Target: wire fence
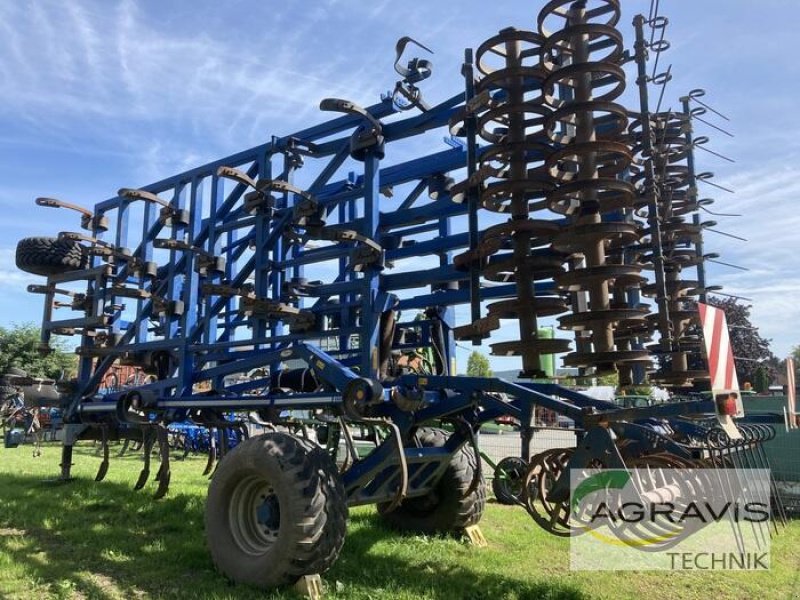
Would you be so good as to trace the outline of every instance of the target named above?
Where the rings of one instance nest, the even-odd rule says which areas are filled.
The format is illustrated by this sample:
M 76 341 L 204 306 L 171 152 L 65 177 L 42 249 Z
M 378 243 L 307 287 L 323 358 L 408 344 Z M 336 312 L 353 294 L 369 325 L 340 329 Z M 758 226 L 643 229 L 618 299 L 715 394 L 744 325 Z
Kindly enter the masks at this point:
M 795 514 L 800 514 L 800 431 L 796 430 L 787 431 L 783 426 L 775 426 L 776 434 L 775 439 L 765 443 L 764 448 L 770 463 L 772 474 L 777 483 L 780 494 L 788 509 Z
M 484 471 L 490 478 L 495 468 L 486 460 L 486 456 L 494 465 L 504 458 L 510 456 L 518 457 L 522 456 L 522 441 L 519 430 L 500 433 L 489 433 L 481 432 L 479 440 L 480 451 L 485 455 L 483 465 Z M 538 427 L 534 429 L 529 449 L 529 456 L 554 448 L 570 448 L 576 446 L 576 433 L 570 429 L 554 427 Z

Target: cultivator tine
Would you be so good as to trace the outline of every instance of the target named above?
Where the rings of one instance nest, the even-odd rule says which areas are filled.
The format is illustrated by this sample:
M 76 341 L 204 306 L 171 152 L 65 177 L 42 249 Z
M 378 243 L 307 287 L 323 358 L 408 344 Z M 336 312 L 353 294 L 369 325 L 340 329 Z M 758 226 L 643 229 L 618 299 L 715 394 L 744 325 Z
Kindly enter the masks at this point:
M 218 459 L 210 476 L 212 478 L 218 468 L 220 463 L 227 453 L 229 448 L 229 433 L 227 427 L 224 426 L 217 429 L 219 433 L 220 439 L 220 443 L 218 449 Z
M 95 481 L 98 482 L 104 480 L 107 474 L 109 466 L 109 454 L 108 431 L 106 426 L 101 426 L 101 439 L 103 459 L 99 466 L 98 470 L 95 477 Z
M 202 475 L 210 477 L 214 470 L 217 459 L 216 432 L 216 428 L 209 428 L 209 438 L 208 459 Z
M 188 456 L 191 450 L 191 446 L 187 434 L 180 434 L 177 439 L 179 440 L 182 445 L 182 453 L 181 460 L 185 460 Z
M 118 457 L 122 457 L 126 453 L 128 449 L 130 444 L 130 440 L 129 438 L 125 438 L 122 442 L 121 447 L 117 455 Z
M 159 424 L 157 431 L 157 435 L 159 446 L 160 460 L 160 464 L 156 479 L 158 482 L 158 486 L 154 496 L 155 499 L 159 499 L 165 496 L 168 491 L 171 477 L 170 462 L 170 450 L 168 436 L 168 428 Z
M 657 6 L 633 19 L 636 40 L 631 48 L 618 28 L 621 0 L 548 0 L 528 30 L 509 27 L 464 52 L 462 91 L 429 108 L 416 85 L 431 76 L 431 62 L 414 56 L 401 65 L 412 38 L 399 39 L 394 66 L 401 79 L 381 103 L 365 108 L 340 98 L 323 98 L 318 108 L 337 113 L 328 123 L 270 137 L 263 144 L 137 189 L 125 188 L 90 209 L 48 197 L 36 204 L 80 213 L 82 231 L 20 240 L 15 264 L 46 283 L 27 287 L 45 302 L 39 351 L 56 351 L 53 336 L 81 336 L 77 374 L 56 389 L 64 430 L 61 479 L 69 478 L 74 443 L 99 439 L 96 482 L 107 477 L 111 441 L 123 440 L 118 454 L 144 453 L 134 487 L 162 499 L 170 492 L 171 461 L 208 452 L 201 475 L 210 479 L 205 528 L 215 567 L 234 580 L 271 587 L 326 572 L 343 546 L 348 506 L 372 504 L 397 529 L 445 532 L 475 527 L 485 506 L 485 470 L 491 464 L 497 501 L 522 505 L 541 528 L 564 538 L 607 527 L 628 550 L 663 551 L 710 525 L 697 547 L 718 536 L 742 554 L 765 546 L 787 517 L 763 444 L 776 436 L 769 426 L 735 424 L 745 420 L 733 347 L 717 286 L 708 285 L 705 262 L 719 257 L 704 250 L 703 231 L 716 231 L 699 213 L 714 200 L 699 197 L 698 181 L 722 189 L 695 168 L 694 153 L 708 138 L 693 135 L 693 120 L 709 109 L 696 89 L 681 99 L 683 112 L 660 108 L 671 67 L 658 73 L 658 55 L 669 47 Z M 518 378 L 456 375 L 456 340 L 488 343 L 492 355 L 519 358 Z M 507 419 L 519 426 L 520 453 L 493 464 L 479 449 L 481 426 Z M 616 372 L 619 397 L 601 400 L 553 378 L 556 359 L 586 379 Z M 675 391 L 708 388 L 710 395 L 655 404 L 652 397 L 622 397 L 635 385 L 655 382 Z M 552 427 L 567 448 L 550 448 L 531 457 L 534 432 Z M 449 146 L 415 157 L 411 138 L 424 134 Z M 19 374 L 0 372 L 0 387 L 17 398 Z M 623 94 L 634 70 L 639 108 L 628 106 Z M 794 399 L 787 398 L 786 416 L 796 418 Z M 657 103 L 649 100 L 651 85 L 662 88 Z M 469 323 L 455 306 L 469 302 Z M 271 432 L 250 439 L 250 426 Z M 649 508 L 630 519 L 630 505 Z M 386 152 L 402 139 L 408 148 Z M 572 337 L 555 337 L 553 325 Z
M 149 479 L 150 473 L 151 454 L 155 441 L 155 434 L 152 429 L 146 429 L 143 434 L 143 444 L 142 444 L 144 456 L 144 465 L 134 487 L 135 490 L 139 490 L 143 488 Z
M 230 435 L 231 433 L 229 427 L 224 427 L 220 429 L 221 435 L 221 442 L 220 446 L 221 454 L 221 458 L 223 458 L 227 455 L 231 448 L 231 439 Z

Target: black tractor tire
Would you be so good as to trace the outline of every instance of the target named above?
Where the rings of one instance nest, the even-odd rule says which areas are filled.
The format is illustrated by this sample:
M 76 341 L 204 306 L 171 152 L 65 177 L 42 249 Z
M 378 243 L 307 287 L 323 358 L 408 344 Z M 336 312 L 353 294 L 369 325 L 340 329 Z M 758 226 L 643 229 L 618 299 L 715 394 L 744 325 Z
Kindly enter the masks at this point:
M 509 505 L 516 505 L 522 502 L 524 483 L 528 468 L 528 464 L 523 458 L 510 456 L 504 458 L 497 464 L 492 481 L 492 489 L 496 499 L 500 504 Z
M 331 567 L 338 557 L 344 542 L 348 511 L 344 488 L 335 464 L 325 450 L 309 442 L 283 432 L 270 432 L 239 443 L 219 464 L 210 484 L 205 515 L 206 536 L 214 565 L 232 581 L 268 588 L 292 584 L 304 575 L 322 573 Z
M 28 375 L 27 371 L 18 367 L 11 366 L 7 368 L 5 375 L 8 375 L 18 377 L 27 377 Z
M 86 268 L 88 262 L 87 255 L 83 253 L 81 245 L 77 241 L 46 237 L 24 238 L 18 242 L 16 250 L 16 265 L 21 270 L 32 274 L 47 276 Z
M 475 490 L 469 492 L 477 468 L 475 455 L 468 446 L 462 446 L 451 458 L 450 463 L 432 491 L 424 496 L 406 499 L 395 510 L 389 511 L 390 503 L 377 504 L 379 514 L 388 526 L 395 530 L 427 534 L 459 534 L 467 527 L 477 524 L 481 518 L 486 504 L 486 486 L 482 473 Z M 448 434 L 442 430 L 431 428 L 420 428 L 414 436 L 421 447 L 440 447 L 445 444 Z

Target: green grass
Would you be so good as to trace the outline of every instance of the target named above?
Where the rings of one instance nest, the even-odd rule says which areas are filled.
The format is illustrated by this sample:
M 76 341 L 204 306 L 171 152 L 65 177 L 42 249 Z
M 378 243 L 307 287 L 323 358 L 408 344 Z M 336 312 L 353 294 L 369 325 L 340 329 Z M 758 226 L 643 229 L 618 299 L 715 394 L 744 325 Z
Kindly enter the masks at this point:
M 200 475 L 205 460 L 196 458 L 174 464 L 172 489 L 165 500 L 152 501 L 153 484 L 139 492 L 131 490 L 142 462 L 137 457 L 113 458 L 107 480 L 99 484 L 92 481 L 99 459 L 90 445 L 76 448 L 74 474 L 78 480 L 66 485 L 44 484 L 42 480 L 57 473 L 61 449 L 47 446 L 41 458 L 32 459 L 28 447 L 0 450 L 0 599 L 93 599 L 110 600 L 136 598 L 297 598 L 291 590 L 270 593 L 230 583 L 215 572 L 204 543 L 203 517 L 207 480 Z M 522 509 L 490 503 L 480 525 L 491 546 L 480 550 L 455 539 L 398 535 L 384 529 L 371 506 L 352 510 L 345 548 L 337 564 L 324 576 L 327 598 L 380 599 L 541 599 L 635 598 L 639 600 L 676 599 L 777 599 L 800 598 L 800 521 L 794 522 L 773 540 L 771 572 L 570 572 L 568 562 L 568 540 L 551 536 L 538 528 Z

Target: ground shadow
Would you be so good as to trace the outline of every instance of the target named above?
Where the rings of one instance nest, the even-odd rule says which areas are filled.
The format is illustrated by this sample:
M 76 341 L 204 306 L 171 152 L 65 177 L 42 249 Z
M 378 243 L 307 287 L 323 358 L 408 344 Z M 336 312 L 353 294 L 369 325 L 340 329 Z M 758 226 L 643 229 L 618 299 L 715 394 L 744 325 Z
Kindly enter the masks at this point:
M 246 586 L 232 585 L 215 572 L 205 544 L 203 520 L 204 498 L 195 494 L 180 494 L 157 501 L 120 483 L 80 480 L 53 487 L 32 476 L 0 474 L 0 549 L 28 571 L 31 577 L 56 589 L 77 589 L 87 598 L 106 600 L 121 597 L 230 598 L 297 597 L 285 590 L 270 594 Z M 420 564 L 389 556 L 375 556 L 369 549 L 384 536 L 398 535 L 385 529 L 372 513 L 354 513 L 345 546 L 339 561 L 325 578 L 329 582 L 338 581 L 347 590 L 381 589 L 403 591 L 408 595 L 451 599 L 456 589 L 460 598 L 574 599 L 587 597 L 577 587 L 561 582 L 533 583 L 508 575 L 477 573 L 448 561 L 426 563 L 422 575 Z
M 410 562 L 391 556 L 376 556 L 369 552 L 376 540 L 391 536 L 415 540 L 419 536 L 395 532 L 384 525 L 377 513 L 352 514 L 344 550 L 329 574 L 330 578 L 340 578 L 340 571 L 352 572 L 351 563 L 363 564 L 363 570 L 355 577 L 349 577 L 349 583 L 365 587 L 375 586 L 385 589 L 396 589 L 406 591 L 417 597 L 426 596 L 443 600 L 460 599 L 493 599 L 513 598 L 519 600 L 581 600 L 589 598 L 579 587 L 569 582 L 551 581 L 534 583 L 510 574 L 505 575 L 477 571 L 451 561 L 434 559 Z

